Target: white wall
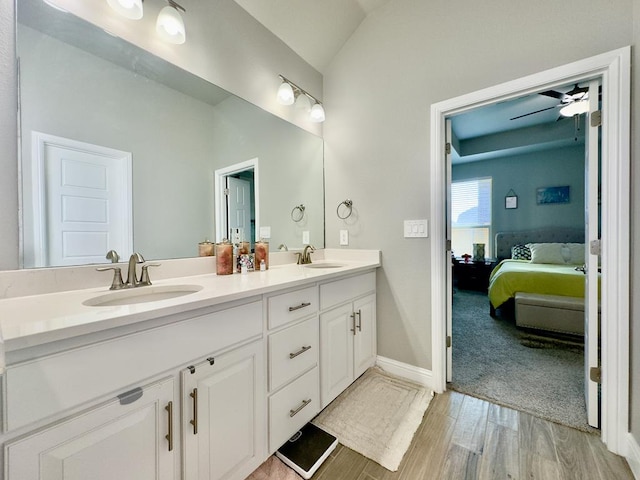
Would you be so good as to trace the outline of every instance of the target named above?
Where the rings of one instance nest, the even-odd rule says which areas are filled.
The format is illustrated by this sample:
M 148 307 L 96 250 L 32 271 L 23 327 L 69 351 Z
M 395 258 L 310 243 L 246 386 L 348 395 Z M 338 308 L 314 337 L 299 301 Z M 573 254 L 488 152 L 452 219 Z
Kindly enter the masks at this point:
M 430 266 L 429 250 L 432 239 L 403 239 L 402 219 L 427 218 L 429 210 L 429 118 L 430 104 L 627 45 L 632 42 L 631 1 L 581 0 L 527 2 L 523 0 L 497 0 L 490 2 L 463 0 L 457 2 L 410 0 L 392 0 L 368 17 L 343 48 L 325 73 L 325 107 L 328 113 L 324 128 L 325 139 L 327 246 L 338 246 L 338 229 L 349 228 L 352 248 L 381 248 L 383 267 L 378 278 L 378 346 L 380 355 L 427 369 L 431 369 Z M 357 216 L 351 223 L 336 219 L 335 208 L 345 197 L 353 200 Z

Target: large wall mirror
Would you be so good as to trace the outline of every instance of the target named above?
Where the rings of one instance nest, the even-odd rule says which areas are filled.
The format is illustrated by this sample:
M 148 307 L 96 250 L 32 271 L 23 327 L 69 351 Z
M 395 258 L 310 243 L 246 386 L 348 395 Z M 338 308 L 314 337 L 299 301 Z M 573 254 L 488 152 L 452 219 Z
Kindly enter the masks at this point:
M 237 226 L 233 219 L 216 218 L 216 201 L 226 201 L 220 194 L 220 172 L 228 172 L 229 185 L 243 184 L 248 194 L 244 233 L 245 240 L 252 241 L 267 231 L 274 251 L 282 243 L 290 248 L 301 247 L 305 231 L 314 246 L 324 248 L 324 189 L 323 140 L 167 62 L 68 13 L 57 11 L 40 0 L 19 0 L 17 7 L 17 54 L 20 64 L 20 150 L 21 154 L 23 267 L 85 264 L 108 261 L 103 257 L 109 249 L 116 249 L 123 257 L 137 250 L 149 260 L 197 256 L 199 241 L 227 238 L 229 225 Z M 234 174 L 234 166 L 249 164 L 253 168 Z M 300 218 L 291 211 L 304 204 L 304 216 Z

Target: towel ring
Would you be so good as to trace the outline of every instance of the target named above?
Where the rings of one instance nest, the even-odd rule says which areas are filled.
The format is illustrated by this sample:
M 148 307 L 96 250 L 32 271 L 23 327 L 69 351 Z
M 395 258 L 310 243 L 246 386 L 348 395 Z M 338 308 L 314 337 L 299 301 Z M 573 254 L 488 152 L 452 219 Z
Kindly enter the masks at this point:
M 291 212 L 291 219 L 295 222 L 299 222 L 303 219 L 305 210 L 306 207 L 302 204 L 299 205 L 294 207 Z
M 345 219 L 351 216 L 353 203 L 351 199 L 346 199 L 338 205 L 338 206 L 336 210 L 337 217 L 341 219 Z M 340 208 L 343 204 L 349 212 L 344 216 L 340 216 Z

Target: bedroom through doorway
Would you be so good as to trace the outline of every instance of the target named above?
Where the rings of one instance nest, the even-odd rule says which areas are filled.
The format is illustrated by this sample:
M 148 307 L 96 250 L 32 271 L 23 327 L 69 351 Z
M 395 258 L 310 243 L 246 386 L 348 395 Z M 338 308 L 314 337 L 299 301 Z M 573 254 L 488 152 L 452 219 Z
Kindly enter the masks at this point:
M 586 221 L 589 193 L 586 180 L 587 113 L 566 112 L 565 107 L 588 100 L 589 82 L 562 85 L 507 101 L 485 106 L 451 117 L 451 153 L 447 186 L 451 239 L 452 374 L 449 388 L 585 431 L 591 431 L 585 401 L 584 313 L 585 305 Z

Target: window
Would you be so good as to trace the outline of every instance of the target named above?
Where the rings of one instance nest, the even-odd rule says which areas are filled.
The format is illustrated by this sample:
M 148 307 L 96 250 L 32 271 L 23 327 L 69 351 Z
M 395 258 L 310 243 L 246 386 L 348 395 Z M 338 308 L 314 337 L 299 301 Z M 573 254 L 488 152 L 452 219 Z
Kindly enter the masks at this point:
M 485 243 L 485 257 L 491 257 L 491 244 L 490 240 L 491 218 L 492 179 L 489 177 L 452 182 L 451 187 L 452 237 L 452 250 L 457 258 L 465 254 L 473 255 L 473 243 Z

